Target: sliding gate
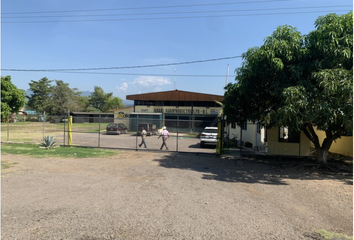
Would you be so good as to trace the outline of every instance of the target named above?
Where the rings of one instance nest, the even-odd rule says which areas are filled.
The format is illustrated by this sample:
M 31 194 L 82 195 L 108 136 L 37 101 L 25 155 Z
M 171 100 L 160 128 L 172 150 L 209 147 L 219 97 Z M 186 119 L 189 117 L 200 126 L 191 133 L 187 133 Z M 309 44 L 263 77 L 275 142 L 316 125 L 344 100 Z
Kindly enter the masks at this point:
M 63 144 L 68 146 L 71 139 L 71 146 L 95 147 L 104 148 L 124 149 L 147 150 L 180 152 L 201 153 L 207 153 L 214 154 L 216 145 L 214 144 L 201 146 L 199 138 L 200 134 L 206 126 L 210 126 L 217 127 L 217 119 L 210 121 L 203 120 L 171 119 L 163 119 L 165 120 L 145 118 L 134 119 L 126 118 L 122 119 L 105 117 L 81 117 L 73 116 L 71 130 L 66 126 L 64 129 L 64 135 Z M 162 140 L 159 136 L 165 126 L 171 136 L 166 142 L 168 149 L 167 151 L 165 147 L 161 150 Z M 140 133 L 142 127 L 144 127 L 148 134 L 145 140 L 147 147 L 140 145 L 142 140 Z M 120 125 L 120 130 L 116 132 L 107 131 L 107 126 L 116 124 Z M 123 123 L 127 128 L 122 127 Z

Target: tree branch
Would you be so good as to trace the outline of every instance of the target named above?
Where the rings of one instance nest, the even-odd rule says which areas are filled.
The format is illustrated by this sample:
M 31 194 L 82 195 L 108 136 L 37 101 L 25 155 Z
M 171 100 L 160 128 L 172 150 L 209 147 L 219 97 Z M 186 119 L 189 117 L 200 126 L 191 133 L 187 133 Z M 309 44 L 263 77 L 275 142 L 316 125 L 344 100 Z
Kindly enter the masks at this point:
M 333 141 L 339 138 L 343 135 L 343 131 L 341 130 L 339 130 L 333 134 L 331 138 Z
M 314 139 L 309 132 L 306 127 L 305 125 L 302 129 L 301 129 L 308 138 L 310 141 L 314 143 Z
M 314 130 L 314 129 L 312 124 L 308 124 L 308 126 L 310 133 L 313 138 L 314 141 L 313 142 L 315 146 L 316 150 L 317 149 L 321 147 L 319 141 L 318 137 L 315 131 Z

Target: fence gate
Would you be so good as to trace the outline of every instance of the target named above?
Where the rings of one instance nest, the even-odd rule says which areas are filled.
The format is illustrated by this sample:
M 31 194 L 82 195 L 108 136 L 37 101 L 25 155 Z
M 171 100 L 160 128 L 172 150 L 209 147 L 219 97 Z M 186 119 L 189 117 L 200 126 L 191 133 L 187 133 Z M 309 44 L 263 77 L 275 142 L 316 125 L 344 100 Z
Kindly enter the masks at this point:
M 83 117 L 73 116 L 72 119 L 73 122 L 71 131 L 72 137 L 72 146 L 97 147 L 123 149 L 146 150 L 160 150 L 162 143 L 162 138 L 158 138 L 164 126 L 170 134 L 169 138 L 166 142 L 169 151 L 178 152 L 202 153 L 211 154 L 215 154 L 216 150 L 216 144 L 207 144 L 201 146 L 199 137 L 204 128 L 209 126 L 213 127 L 217 127 L 217 118 L 211 121 L 199 120 L 189 120 L 179 116 L 172 119 L 162 119 L 145 118 L 141 117 L 137 118 L 90 117 Z M 147 148 L 141 145 L 142 139 L 140 132 L 143 127 L 147 132 L 147 136 L 145 140 Z M 69 131 L 66 125 L 64 129 L 64 136 L 67 136 Z M 64 137 L 63 144 L 68 146 L 68 138 Z M 167 151 L 164 146 L 163 151 Z

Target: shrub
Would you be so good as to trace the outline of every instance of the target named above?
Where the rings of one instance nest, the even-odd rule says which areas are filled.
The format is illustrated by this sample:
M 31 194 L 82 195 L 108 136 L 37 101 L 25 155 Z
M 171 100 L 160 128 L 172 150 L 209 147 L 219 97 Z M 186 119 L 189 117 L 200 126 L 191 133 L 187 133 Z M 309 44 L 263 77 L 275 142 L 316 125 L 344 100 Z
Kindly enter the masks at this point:
M 40 145 L 40 148 L 50 149 L 55 147 L 56 141 L 53 136 L 45 136 L 45 138 L 44 136 Z

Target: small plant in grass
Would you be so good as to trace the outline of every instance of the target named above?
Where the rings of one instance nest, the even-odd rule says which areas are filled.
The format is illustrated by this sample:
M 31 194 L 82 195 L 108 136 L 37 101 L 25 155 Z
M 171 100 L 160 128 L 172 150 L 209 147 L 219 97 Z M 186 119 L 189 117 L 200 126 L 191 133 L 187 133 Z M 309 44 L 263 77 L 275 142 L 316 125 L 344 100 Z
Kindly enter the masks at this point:
M 56 142 L 55 138 L 52 136 L 45 136 L 45 138 L 44 136 L 40 145 L 40 148 L 49 149 L 55 148 L 56 146 L 55 147 Z

